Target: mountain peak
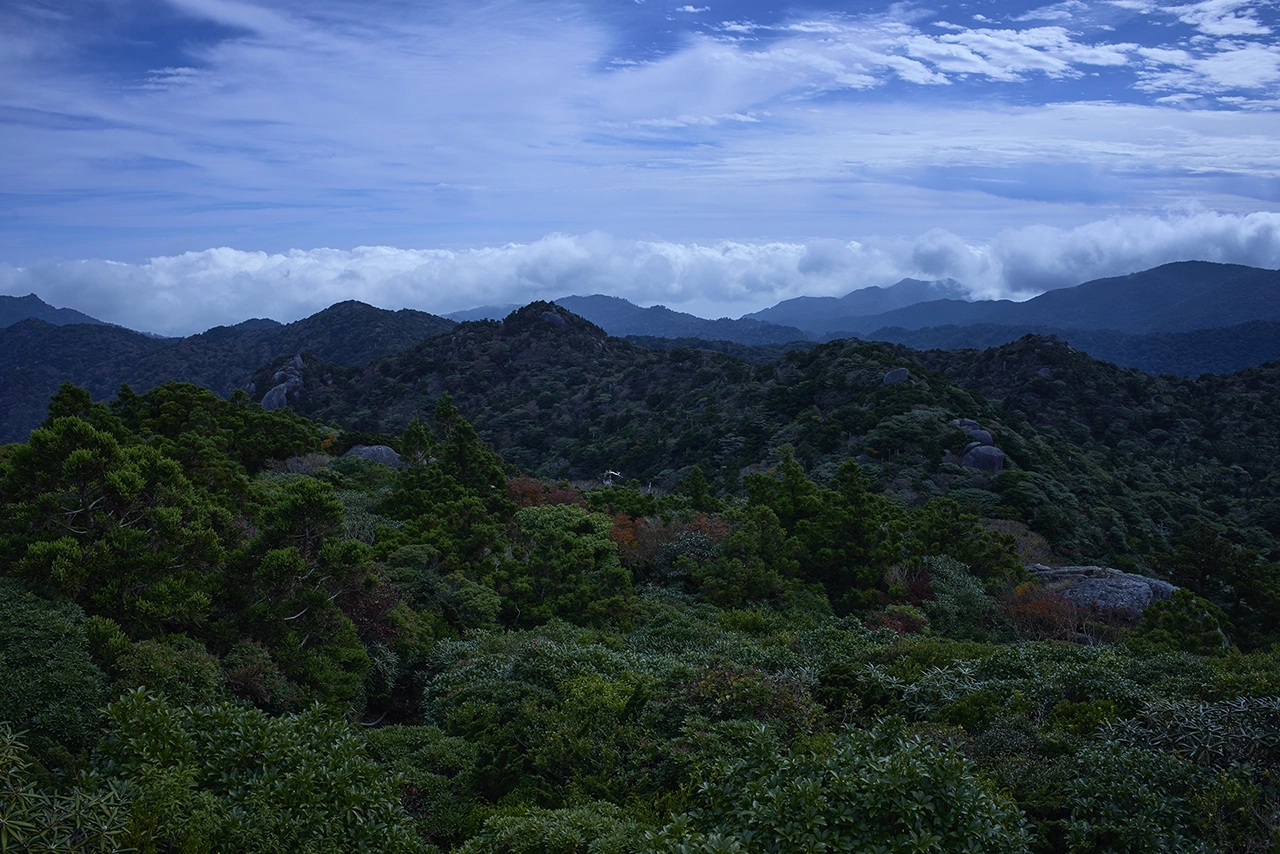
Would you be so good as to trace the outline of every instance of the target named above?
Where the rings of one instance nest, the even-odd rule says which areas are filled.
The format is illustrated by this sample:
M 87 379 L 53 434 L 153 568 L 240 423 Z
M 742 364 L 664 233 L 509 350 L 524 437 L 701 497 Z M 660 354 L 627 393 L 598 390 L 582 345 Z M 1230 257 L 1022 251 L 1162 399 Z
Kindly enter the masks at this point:
M 22 297 L 0 296 L 0 328 L 9 326 L 27 318 L 35 318 L 57 326 L 77 324 L 107 325 L 105 322 L 69 308 L 56 308 L 46 303 L 33 293 Z
M 530 303 L 512 312 L 502 322 L 502 334 L 508 337 L 527 333 L 544 334 L 578 333 L 602 339 L 609 335 L 603 328 L 555 302 L 538 300 Z

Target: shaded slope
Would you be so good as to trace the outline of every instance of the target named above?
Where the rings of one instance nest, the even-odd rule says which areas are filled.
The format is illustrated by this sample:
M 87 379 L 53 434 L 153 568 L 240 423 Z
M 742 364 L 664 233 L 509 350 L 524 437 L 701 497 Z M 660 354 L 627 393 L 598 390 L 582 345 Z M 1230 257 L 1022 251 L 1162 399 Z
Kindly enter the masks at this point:
M 69 380 L 106 396 L 118 389 L 121 366 L 139 362 L 154 352 L 167 346 L 169 342 L 116 326 L 101 324 L 73 324 L 58 326 L 36 318 L 29 318 L 0 329 L 0 441 L 19 441 L 45 417 L 48 400 L 62 383 Z
M 226 396 L 248 384 L 251 375 L 264 364 L 280 356 L 309 352 L 340 365 L 363 364 L 381 355 L 405 349 L 420 340 L 453 328 L 454 322 L 415 310 L 387 311 L 350 300 L 288 325 L 258 319 L 230 327 L 218 327 L 184 339 L 156 339 L 118 327 L 77 325 L 57 327 L 30 320 L 10 328 L 5 367 L 0 368 L 0 401 L 8 410 L 0 440 L 19 441 L 43 419 L 47 400 L 62 382 L 71 381 L 88 389 L 97 398 L 111 397 L 124 382 L 140 392 L 170 380 L 191 382 Z M 11 332 L 21 326 L 20 336 Z
M 1014 341 L 1027 334 L 1057 337 L 1098 359 L 1153 374 L 1174 374 L 1194 377 L 1206 373 L 1228 373 L 1280 359 L 1280 323 L 1273 321 L 1254 321 L 1236 326 L 1171 333 L 1127 334 L 1109 330 L 1086 330 L 1031 326 L 1005 326 L 993 324 L 956 325 L 915 330 L 884 328 L 865 335 L 867 339 L 903 344 L 918 350 L 941 349 L 946 350 L 995 347 Z

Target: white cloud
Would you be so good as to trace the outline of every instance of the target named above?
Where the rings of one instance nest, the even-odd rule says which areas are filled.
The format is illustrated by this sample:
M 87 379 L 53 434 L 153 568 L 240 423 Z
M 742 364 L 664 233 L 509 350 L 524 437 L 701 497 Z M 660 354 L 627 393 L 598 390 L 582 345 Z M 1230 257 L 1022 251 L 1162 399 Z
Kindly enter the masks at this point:
M 1184 23 L 1194 26 L 1207 35 L 1220 37 L 1225 36 L 1268 35 L 1272 30 L 1257 20 L 1258 0 L 1204 0 L 1200 2 L 1170 7 L 1168 11 L 1176 15 Z
M 1066 0 L 1058 3 L 1037 8 L 1014 18 L 1014 21 L 1022 22 L 1042 20 L 1051 20 L 1070 21 L 1078 14 L 1088 10 L 1088 6 L 1080 0 Z
M 1148 63 L 1140 73 L 1138 86 L 1149 91 L 1180 90 L 1205 94 L 1244 90 L 1272 89 L 1280 80 L 1280 46 L 1230 42 L 1217 44 L 1212 52 L 1200 55 L 1178 49 L 1146 48 L 1139 52 Z
M 1116 66 L 1128 63 L 1128 54 L 1138 46 L 1130 44 L 1085 44 L 1077 42 L 1065 28 L 1054 26 L 1019 29 L 974 29 L 935 36 L 917 35 L 905 40 L 911 56 L 934 63 L 941 71 L 982 75 L 999 80 L 1019 80 L 1024 73 L 1039 71 L 1051 77 L 1075 76 L 1079 74 L 1078 65 Z
M 744 313 L 799 295 L 841 295 L 859 287 L 890 284 L 904 277 L 954 278 L 968 284 L 977 296 L 1024 298 L 1049 289 L 1144 269 L 1172 261 L 1198 259 L 1280 268 L 1280 213 L 1225 214 L 1201 211 L 1176 215 L 1118 217 L 1067 229 L 1036 225 L 1007 230 L 986 242 L 972 242 L 937 228 L 913 240 L 876 238 L 849 241 L 687 243 L 619 240 L 604 234 L 550 235 L 538 241 L 459 251 L 361 247 L 348 251 L 321 249 L 272 254 L 219 248 L 127 264 L 90 260 L 19 268 L 0 266 L 0 292 L 18 295 L 34 292 L 52 304 L 73 307 L 102 319 L 152 331 L 181 335 L 262 315 L 289 322 L 345 299 L 358 299 L 387 308 L 411 307 L 439 313 L 485 304 L 523 302 L 572 294 L 609 293 L 644 305 L 660 303 L 709 316 Z

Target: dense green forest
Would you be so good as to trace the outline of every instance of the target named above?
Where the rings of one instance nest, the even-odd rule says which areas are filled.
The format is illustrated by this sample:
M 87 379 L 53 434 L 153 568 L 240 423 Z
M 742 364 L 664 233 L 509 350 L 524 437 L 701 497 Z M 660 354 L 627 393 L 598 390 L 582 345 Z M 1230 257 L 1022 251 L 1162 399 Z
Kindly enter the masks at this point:
M 1165 575 L 1201 594 L 1230 597 L 1250 584 L 1262 610 L 1280 607 L 1280 599 L 1261 582 L 1201 571 L 1191 551 L 1228 566 L 1264 564 L 1280 556 L 1280 419 L 1280 362 L 1226 376 L 1154 377 L 1090 358 L 1060 341 L 1034 336 L 984 351 L 918 351 L 850 339 L 785 353 L 761 364 L 705 348 L 651 349 L 605 335 L 602 330 L 547 303 L 534 303 L 501 322 L 467 323 L 394 356 L 349 369 L 308 358 L 297 408 L 310 416 L 374 434 L 397 434 L 445 392 L 507 462 L 536 477 L 596 481 L 608 469 L 668 491 L 696 465 L 717 492 L 738 493 L 743 472 L 776 466 L 786 446 L 817 482 L 828 483 L 846 459 L 856 459 L 869 479 L 897 502 L 915 508 L 936 497 L 952 498 L 968 512 L 1047 539 L 1050 562 L 1096 563 Z M 963 417 L 979 422 L 1006 455 L 1003 472 L 983 472 L 953 464 L 971 436 L 951 422 Z M 885 385 L 886 373 L 908 368 L 909 381 Z M 266 385 L 274 367 L 262 371 L 259 387 Z M 1268 622 L 1261 611 L 1245 622 Z
M 1041 338 L 950 358 L 846 340 L 758 365 L 704 349 L 644 350 L 537 303 L 502 323 L 469 324 L 357 370 L 305 357 L 303 415 L 175 382 L 103 403 L 65 385 L 27 442 L 0 446 L 0 850 L 187 852 L 561 852 L 1280 851 L 1280 586 L 1274 365 L 1198 381 L 1121 371 Z M 1169 578 L 1183 589 L 1141 614 L 1074 606 L 1023 569 L 1028 562 L 1100 561 Z M 990 432 L 1008 460 L 998 473 L 956 464 L 970 437 L 954 422 L 968 417 Z M 400 452 L 398 469 L 343 453 L 377 441 Z M 629 483 L 600 484 L 604 469 L 620 469 Z

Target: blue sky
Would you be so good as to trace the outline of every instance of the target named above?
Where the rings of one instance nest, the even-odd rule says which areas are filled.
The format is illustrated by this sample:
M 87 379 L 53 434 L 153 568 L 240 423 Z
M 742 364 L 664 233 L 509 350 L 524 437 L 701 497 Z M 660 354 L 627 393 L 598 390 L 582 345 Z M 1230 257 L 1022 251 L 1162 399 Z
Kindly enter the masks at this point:
M 677 2 L 654 0 L 475 2 L 172 0 L 8 0 L 0 15 L 0 293 L 28 293 L 136 327 L 182 333 L 262 314 L 289 321 L 343 298 L 439 311 L 573 293 L 604 292 L 708 315 L 736 315 L 798 294 L 835 294 L 912 276 L 958 278 L 980 296 L 1016 296 L 1188 257 L 1280 267 L 1280 14 L 1275 0 L 868 3 Z

